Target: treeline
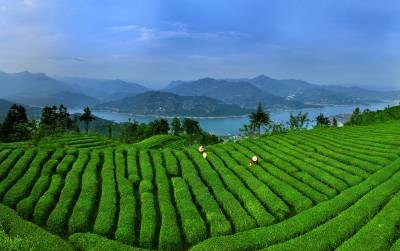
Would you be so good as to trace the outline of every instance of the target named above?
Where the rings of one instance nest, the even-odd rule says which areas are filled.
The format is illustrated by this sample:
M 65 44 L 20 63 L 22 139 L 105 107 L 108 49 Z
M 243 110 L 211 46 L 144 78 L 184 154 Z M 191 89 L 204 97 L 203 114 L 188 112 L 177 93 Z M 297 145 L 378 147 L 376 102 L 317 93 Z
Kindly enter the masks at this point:
M 118 139 L 124 143 L 135 143 L 155 135 L 166 134 L 171 134 L 178 135 L 185 139 L 189 145 L 194 143 L 205 144 L 214 144 L 221 141 L 218 137 L 202 130 L 198 121 L 188 118 L 180 119 L 175 117 L 170 123 L 165 119 L 157 119 L 148 123 L 140 123 L 136 121 L 131 121 L 124 123 L 115 123 L 98 118 L 93 116 L 89 107 L 84 108 L 83 113 L 79 115 L 71 115 L 68 110 L 64 105 L 56 106 L 47 106 L 42 109 L 41 117 L 37 120 L 33 119 L 29 120 L 25 108 L 20 105 L 14 104 L 10 108 L 4 121 L 0 126 L 0 141 L 5 142 L 11 142 L 31 140 L 37 141 L 44 137 L 58 135 L 71 132 L 79 133 L 82 129 L 88 134 L 91 126 L 93 126 L 92 131 L 106 135 L 110 138 Z
M 384 122 L 392 120 L 396 120 L 400 119 L 400 105 L 396 105 L 398 106 L 391 106 L 393 107 L 388 106 L 382 110 L 372 111 L 368 109 L 363 110 L 362 112 L 360 108 L 356 108 L 353 112 L 349 120 L 345 125 L 367 125 L 371 124 Z
M 245 124 L 240 130 L 241 134 L 244 136 L 258 136 L 262 134 L 276 134 L 283 133 L 295 130 L 303 130 L 309 128 L 310 123 L 311 121 L 309 117 L 308 113 L 304 113 L 300 112 L 297 114 L 290 113 L 289 121 L 285 124 L 275 122 L 271 120 L 269 113 L 265 111 L 260 102 L 257 109 L 249 115 L 249 124 Z M 338 122 L 335 117 L 331 118 L 326 116 L 321 112 L 315 119 L 315 126 L 313 126 L 317 128 L 324 127 L 338 127 Z
M 138 142 L 155 135 L 167 134 L 171 134 L 180 136 L 186 139 L 187 144 L 202 144 L 206 145 L 218 143 L 221 141 L 218 137 L 203 130 L 200 126 L 198 121 L 189 118 L 185 118 L 181 119 L 174 117 L 169 124 L 168 119 L 162 119 L 164 118 L 154 120 L 148 123 L 140 123 L 136 121 L 130 121 L 126 123 L 116 124 L 115 123 L 114 128 L 120 131 L 120 141 L 127 143 L 134 143 Z M 111 137 L 113 135 L 108 135 Z
M 78 121 L 82 121 L 86 126 L 86 133 L 88 133 L 89 127 L 89 123 L 95 119 L 88 107 L 84 109 L 83 115 L 77 115 L 71 116 L 68 111 L 67 107 L 60 105 L 59 107 L 55 106 L 45 106 L 42 110 L 41 116 L 39 120 L 33 119 L 29 120 L 25 109 L 22 105 L 14 104 L 10 108 L 2 124 L 0 124 L 0 141 L 5 142 L 10 142 L 23 141 L 32 139 L 37 140 L 44 137 L 49 136 L 66 133 L 71 131 L 78 132 L 80 131 L 78 124 Z

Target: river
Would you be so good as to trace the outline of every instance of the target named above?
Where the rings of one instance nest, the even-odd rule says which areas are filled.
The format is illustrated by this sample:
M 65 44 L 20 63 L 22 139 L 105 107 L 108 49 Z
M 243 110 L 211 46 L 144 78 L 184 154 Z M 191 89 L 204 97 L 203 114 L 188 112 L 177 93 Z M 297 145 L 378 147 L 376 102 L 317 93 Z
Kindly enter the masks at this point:
M 326 106 L 322 108 L 314 108 L 295 110 L 280 110 L 270 111 L 270 116 L 273 121 L 283 123 L 287 122 L 291 113 L 296 114 L 299 112 L 307 112 L 311 120 L 314 120 L 318 114 L 322 113 L 326 116 L 337 116 L 351 113 L 356 107 L 360 107 L 361 110 L 367 109 L 374 110 L 382 109 L 387 106 L 399 104 L 399 101 L 389 101 L 391 102 L 376 103 L 368 105 L 348 105 Z M 247 117 L 229 117 L 225 118 L 194 118 L 199 121 L 201 128 L 211 133 L 221 136 L 232 136 L 238 134 L 241 127 L 249 121 Z M 130 119 L 140 122 L 148 122 L 161 117 L 157 116 L 139 116 L 132 114 L 98 111 L 94 111 L 93 114 L 101 118 L 117 122 L 126 122 Z M 82 109 L 72 109 L 70 113 L 82 112 Z

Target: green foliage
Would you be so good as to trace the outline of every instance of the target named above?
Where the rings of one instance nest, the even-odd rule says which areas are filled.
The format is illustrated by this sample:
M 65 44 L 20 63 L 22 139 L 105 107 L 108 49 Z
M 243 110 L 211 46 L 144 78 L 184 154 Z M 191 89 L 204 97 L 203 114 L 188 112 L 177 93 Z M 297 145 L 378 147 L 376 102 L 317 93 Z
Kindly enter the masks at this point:
M 14 185 L 16 181 L 20 178 L 29 167 L 29 165 L 35 156 L 37 151 L 33 150 L 29 150 L 23 155 L 22 155 L 20 159 L 16 162 L 15 163 L 15 159 L 12 159 L 12 163 L 10 162 L 7 164 L 14 164 L 14 166 L 9 165 L 9 166 L 4 165 L 0 166 L 1 169 L 0 180 L 2 179 L 1 183 L 0 184 L 0 199 L 2 199 L 4 195 L 12 185 Z M 5 175 L 5 171 L 9 171 L 9 172 L 6 177 Z M 17 156 L 20 154 L 16 155 Z
M 79 116 L 79 120 L 84 122 L 85 124 L 85 129 L 87 135 L 89 131 L 89 125 L 91 121 L 95 120 L 95 118 L 91 113 L 91 111 L 89 107 L 85 107 L 82 115 Z
M 93 146 L 97 140 L 109 140 L 91 135 L 68 134 L 61 137 L 46 137 L 38 148 L 30 148 L 28 144 L 14 143 L 0 145 L 0 196 L 1 202 L 15 209 L 20 215 L 53 232 L 69 239 L 75 250 L 127 250 L 136 247 L 164 250 L 240 250 L 277 249 L 331 250 L 335 249 L 350 250 L 359 248 L 384 250 L 396 245 L 400 183 L 400 144 L 399 123 L 394 121 L 389 123 L 361 127 L 321 128 L 313 130 L 291 130 L 284 134 L 245 139 L 205 147 L 206 156 L 198 152 L 197 147 L 180 149 L 163 149 L 122 145 L 118 147 L 107 147 L 108 143 Z M 2 224 L 0 213 L 0 245 L 17 246 L 27 242 L 30 247 L 42 247 L 49 237 L 26 239 L 22 229 L 12 229 L 9 222 Z M 182 135 L 158 135 L 142 143 L 149 146 L 163 144 L 170 139 L 180 139 Z M 259 157 L 257 162 L 248 162 L 254 156 Z
M 158 248 L 161 250 L 180 250 L 182 246 L 180 231 L 178 226 L 177 217 L 174 206 L 172 202 L 173 197 L 172 194 L 167 173 L 163 165 L 162 157 L 161 152 L 157 151 L 152 151 L 151 154 L 153 161 L 156 174 L 155 181 L 157 190 L 157 194 L 161 217 L 161 223 L 158 244 Z
M 4 121 L 0 126 L 0 141 L 9 142 L 22 141 L 27 140 L 31 138 L 35 127 L 35 123 L 29 122 L 27 116 L 25 108 L 21 105 L 13 104 L 10 108 Z
M 129 181 L 136 186 L 139 184 L 140 180 L 138 159 L 138 153 L 136 149 L 134 148 L 132 148 L 128 150 L 127 157 L 127 173 Z
M 319 229 L 323 230 L 323 228 L 316 228 L 320 225 L 335 217 L 345 210 L 360 199 L 364 197 L 361 207 L 357 205 L 349 212 L 354 212 L 356 208 L 363 210 L 364 205 L 368 207 L 369 202 L 372 202 L 371 206 L 374 207 L 374 199 L 379 204 L 384 198 L 377 193 L 379 192 L 392 193 L 394 187 L 399 186 L 399 183 L 395 184 L 399 175 L 400 165 L 400 160 L 398 160 L 391 165 L 371 176 L 364 182 L 349 189 L 332 199 L 318 205 L 300 214 L 282 222 L 274 225 L 240 233 L 234 235 L 209 239 L 192 248 L 193 251 L 204 250 L 239 250 L 258 249 L 291 239 L 296 240 L 296 237 L 314 229 L 320 233 Z M 328 249 L 328 247 L 323 247 L 325 237 L 329 232 L 329 237 L 334 237 L 339 236 L 342 232 L 337 231 L 341 226 L 335 223 L 335 228 L 331 231 L 323 231 L 323 236 L 318 239 L 311 238 L 309 242 L 304 238 L 300 239 L 311 245 L 317 245 L 321 244 L 320 249 Z M 357 214 L 349 214 L 345 215 L 346 219 L 351 215 L 357 220 L 365 216 L 361 213 L 359 217 Z M 386 180 L 391 181 L 386 185 Z M 356 229 L 350 229 L 352 233 Z M 374 192 L 369 194 L 372 189 Z M 365 197 L 366 193 L 370 196 Z M 314 246 L 306 246 L 310 248 Z M 331 239 L 325 238 L 329 241 Z
M 16 184 L 11 187 L 3 197 L 3 203 L 13 208 L 15 207 L 17 203 L 28 195 L 35 181 L 39 176 L 41 171 L 42 165 L 45 163 L 49 156 L 50 152 L 46 150 L 42 151 L 39 151 L 35 158 L 30 165 L 29 168 L 22 178 L 17 181 Z
M 176 199 L 177 208 L 180 214 L 183 228 L 183 233 L 189 245 L 191 245 L 205 239 L 206 237 L 206 228 L 205 224 L 200 215 L 196 207 L 193 203 L 192 198 L 187 185 L 183 179 L 178 177 L 172 178 L 172 182 L 174 193 L 174 197 L 180 199 Z
M 139 158 L 141 166 L 141 172 L 143 181 L 144 180 L 150 181 L 150 185 L 154 177 L 154 175 L 150 158 L 148 151 L 140 151 Z
M 84 151 L 80 151 L 78 157 L 74 163 L 70 171 L 65 178 L 64 187 L 63 187 L 57 204 L 53 211 L 50 214 L 47 221 L 47 225 L 52 232 L 59 233 L 63 233 L 67 230 L 68 220 L 72 212 L 74 204 L 79 196 L 80 186 L 80 182 L 81 176 L 87 163 L 89 160 L 88 152 Z
M 304 129 L 304 128 L 309 121 L 307 112 L 303 114 L 304 113 L 300 112 L 296 115 L 292 115 L 294 114 L 290 113 L 289 123 L 289 127 L 291 130 L 295 130 Z
M 102 191 L 108 191 L 101 193 L 99 206 L 97 215 L 94 226 L 93 232 L 102 236 L 111 237 L 115 224 L 115 217 L 117 210 L 117 197 L 114 160 L 113 153 L 112 149 L 105 149 L 104 152 L 104 159 L 103 166 L 101 171 L 102 183 Z
M 115 235 L 115 239 L 120 241 L 123 243 L 133 245 L 136 238 L 135 227 L 136 219 L 138 212 L 136 212 L 136 200 L 134 196 L 134 190 L 132 185 L 129 180 L 125 178 L 126 174 L 125 167 L 125 157 L 126 153 L 121 151 L 117 151 L 115 155 L 116 173 L 116 178 L 118 186 L 118 190 L 120 201 L 120 207 L 118 220 Z
M 326 127 L 330 126 L 330 122 L 329 117 L 325 117 L 321 112 L 316 118 L 316 126 L 319 127 Z
M 265 112 L 263 107 L 261 103 L 258 103 L 258 105 L 256 111 L 251 113 L 249 116 L 250 121 L 248 125 L 245 125 L 239 130 L 246 136 L 261 135 L 261 130 L 262 128 L 269 129 L 270 123 L 271 125 L 270 114 L 267 112 Z
M 41 228 L 21 218 L 12 210 L 3 205 L 0 204 L 0 250 L 38 250 L 51 251 L 56 247 L 60 250 L 73 250 L 69 244 L 61 238 L 52 234 Z
M 177 135 L 179 135 L 182 131 L 183 133 L 183 130 L 180 119 L 176 117 L 174 117 L 171 122 L 171 128 L 172 134 Z
M 156 239 L 156 211 L 154 197 L 152 193 L 145 191 L 140 192 L 141 210 L 141 224 L 139 242 L 140 247 L 151 249 Z
M 61 176 L 59 175 L 53 175 L 51 181 L 50 185 L 48 189 L 38 201 L 36 204 L 33 214 L 33 220 L 36 224 L 41 225 L 45 223 L 51 211 L 55 206 L 57 202 L 58 197 L 61 191 L 63 184 L 63 180 Z
M 48 189 L 51 179 L 52 174 L 59 163 L 57 160 L 53 159 L 46 163 L 43 167 L 41 174 L 39 178 L 35 183 L 31 190 L 30 195 L 22 200 L 16 205 L 16 209 L 21 216 L 27 219 L 31 217 L 33 213 L 36 202 L 40 199 L 44 192 Z
M 74 122 L 70 116 L 67 109 L 64 105 L 60 105 L 59 107 L 55 106 L 50 107 L 46 106 L 42 109 L 42 113 L 39 126 L 39 131 L 37 137 L 40 138 L 51 135 L 61 134 L 73 129 L 74 125 Z
M 98 183 L 97 174 L 98 168 L 100 161 L 100 156 L 98 151 L 93 151 L 90 156 L 90 160 L 87 165 L 82 176 L 81 189 L 79 197 L 75 205 L 71 216 L 69 220 L 68 227 L 68 233 L 87 232 L 91 230 L 91 224 L 93 220 L 93 216 L 99 191 L 98 190 Z
M 146 251 L 146 249 L 138 248 L 125 245 L 120 242 L 111 240 L 95 234 L 89 233 L 77 233 L 70 236 L 69 239 L 73 246 L 79 250 L 92 251 L 107 251 L 111 250 L 118 251 Z
M 353 111 L 352 115 L 346 125 L 366 125 L 396 120 L 400 119 L 400 105 L 396 105 L 398 106 L 389 107 L 389 106 L 382 110 L 375 111 L 371 111 L 367 109 L 361 112 L 362 111 L 358 108 L 357 108 Z

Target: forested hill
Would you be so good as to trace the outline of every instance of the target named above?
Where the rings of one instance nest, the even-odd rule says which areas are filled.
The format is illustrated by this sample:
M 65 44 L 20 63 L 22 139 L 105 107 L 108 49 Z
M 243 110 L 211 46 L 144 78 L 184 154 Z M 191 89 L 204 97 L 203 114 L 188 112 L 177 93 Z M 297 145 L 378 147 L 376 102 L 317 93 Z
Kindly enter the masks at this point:
M 249 114 L 250 110 L 242 108 L 234 104 L 227 104 L 219 100 L 207 97 L 197 96 L 180 96 L 175 94 L 163 92 L 152 91 L 132 96 L 123 99 L 102 104 L 95 106 L 94 109 L 101 110 L 110 110 L 120 112 L 124 112 L 143 115 L 154 115 L 173 116 L 177 115 L 184 116 L 197 116 L 201 117 L 212 116 L 236 116 Z
M 400 105 L 396 105 L 398 106 L 388 107 L 384 108 L 386 109 L 374 111 L 366 110 L 362 111 L 358 108 L 356 108 L 352 115 L 350 119 L 346 124 L 347 125 L 367 125 L 377 123 L 385 122 L 393 120 L 399 120 L 400 118 Z
M 10 108 L 14 103 L 3 99 L 0 99 L 0 121 L 5 117 Z M 29 117 L 34 117 L 38 116 L 41 112 L 41 109 L 36 107 L 32 107 L 27 105 L 23 105 L 25 108 Z
M 179 81 L 173 82 L 163 90 L 163 91 L 185 96 L 205 96 L 223 101 L 232 104 L 236 104 L 243 107 L 252 108 L 256 107 L 259 102 L 262 102 L 265 107 L 272 108 L 300 108 L 315 107 L 315 106 L 302 103 L 297 100 L 293 100 L 277 96 L 261 89 L 248 82 L 240 82 L 221 80 L 209 78 L 204 78 L 199 80 L 186 82 Z

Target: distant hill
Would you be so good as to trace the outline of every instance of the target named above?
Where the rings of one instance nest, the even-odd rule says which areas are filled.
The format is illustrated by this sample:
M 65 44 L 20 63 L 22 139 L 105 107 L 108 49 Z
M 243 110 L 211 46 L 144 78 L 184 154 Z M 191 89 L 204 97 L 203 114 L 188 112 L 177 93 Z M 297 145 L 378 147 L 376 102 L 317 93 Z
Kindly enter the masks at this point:
M 236 104 L 240 106 L 254 109 L 258 102 L 262 102 L 266 108 L 298 108 L 313 107 L 313 106 L 304 104 L 296 100 L 292 100 L 277 96 L 264 91 L 249 82 L 220 80 L 209 78 L 206 78 L 195 81 L 190 81 L 186 82 L 182 81 L 175 81 L 168 86 L 162 91 L 170 92 L 178 95 L 191 96 L 205 96 L 217 99 L 232 104 Z
M 237 105 L 231 104 L 227 104 L 219 100 L 202 96 L 181 96 L 171 93 L 154 91 L 150 91 L 145 93 L 132 96 L 116 101 L 113 101 L 98 105 L 93 108 L 96 110 L 111 110 L 117 112 L 124 112 L 142 115 L 183 116 L 235 116 L 248 114 L 250 110 L 242 108 Z
M 397 106 L 387 107 L 382 110 L 373 111 L 367 110 L 362 111 L 358 114 L 353 113 L 346 125 L 367 125 L 379 123 L 386 122 L 393 120 L 400 120 L 400 105 L 395 105 Z
M 62 92 L 45 94 L 34 94 L 36 95 L 23 94 L 7 97 L 8 99 L 13 101 L 27 104 L 33 106 L 43 107 L 47 105 L 50 106 L 54 105 L 59 106 L 61 103 L 69 108 L 78 108 L 88 106 L 92 106 L 101 103 L 100 100 L 80 93 L 65 91 Z
M 32 106 L 37 106 L 42 107 L 46 105 L 58 105 L 63 104 L 69 107 L 80 107 L 84 105 L 92 105 L 101 102 L 97 99 L 81 93 L 73 88 L 69 85 L 61 81 L 53 79 L 42 73 L 33 73 L 26 71 L 18 73 L 8 73 L 0 72 L 0 98 L 2 98 L 14 102 L 26 104 Z
M 0 98 L 16 96 L 17 95 L 45 95 L 57 93 L 64 91 L 71 91 L 67 84 L 57 80 L 53 79 L 42 73 L 33 73 L 26 71 L 18 73 L 8 73 L 0 72 Z
M 247 81 L 264 91 L 285 98 L 294 99 L 304 103 L 311 104 L 332 105 L 355 104 L 360 104 L 378 102 L 389 99 L 393 99 L 400 98 L 400 93 L 367 90 L 359 87 L 347 87 L 335 85 L 318 85 L 309 83 L 301 80 L 291 79 L 278 80 L 270 78 L 264 75 L 259 76 L 254 78 L 240 81 Z
M 15 103 L 2 99 L 0 99 L 0 121 L 2 121 L 6 116 L 9 110 L 9 108 Z M 29 117 L 38 117 L 41 113 L 41 109 L 36 107 L 30 107 L 32 106 L 22 104 L 25 108 Z
M 149 89 L 141 85 L 134 83 L 123 81 L 118 79 L 114 80 L 84 78 L 83 78 L 67 77 L 57 79 L 69 84 L 73 89 L 73 90 L 81 92 L 101 100 L 106 101 L 117 100 L 129 96 L 142 93 L 149 91 Z
M 81 107 L 87 105 L 91 106 L 99 103 L 102 101 L 118 100 L 127 96 L 142 93 L 149 90 L 140 85 L 119 80 L 108 80 L 80 78 L 53 78 L 41 73 L 32 73 L 27 71 L 16 73 L 6 73 L 0 71 L 0 98 L 34 106 L 56 105 L 63 104 L 69 107 Z

